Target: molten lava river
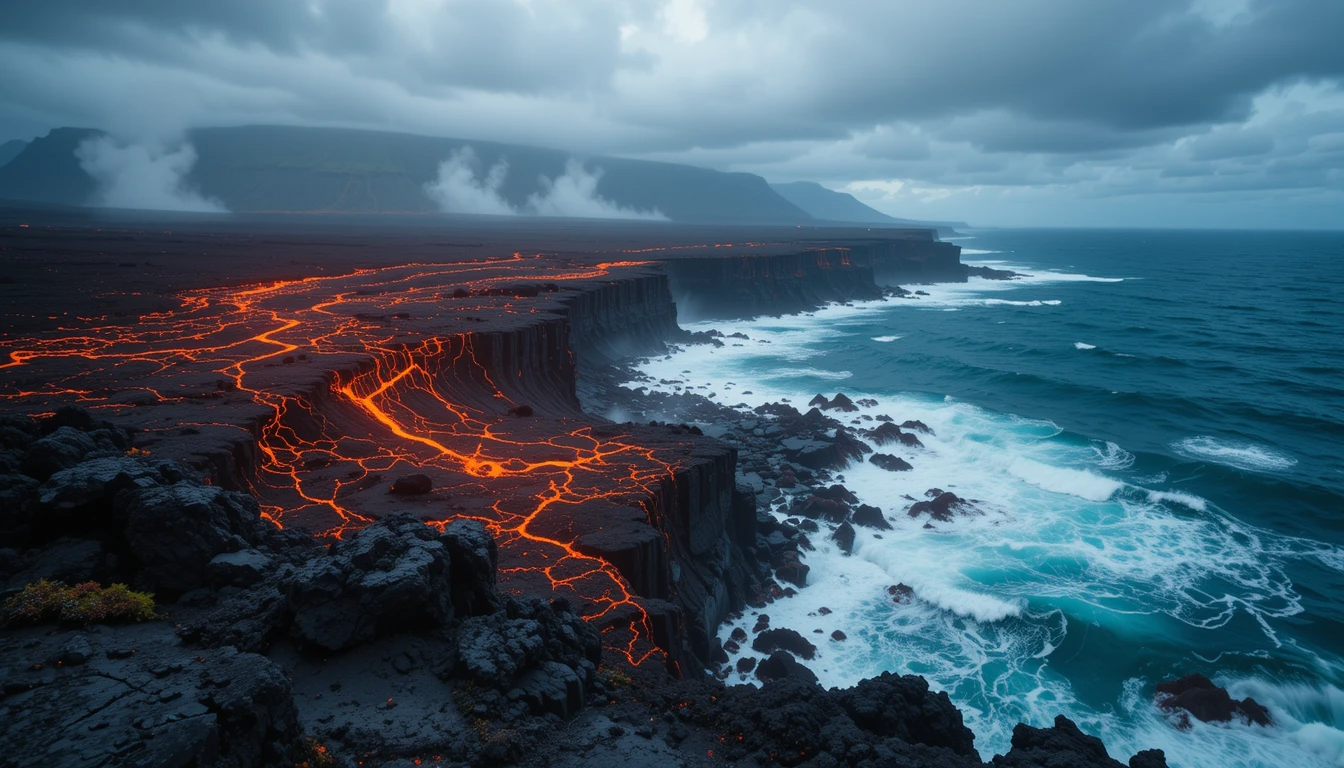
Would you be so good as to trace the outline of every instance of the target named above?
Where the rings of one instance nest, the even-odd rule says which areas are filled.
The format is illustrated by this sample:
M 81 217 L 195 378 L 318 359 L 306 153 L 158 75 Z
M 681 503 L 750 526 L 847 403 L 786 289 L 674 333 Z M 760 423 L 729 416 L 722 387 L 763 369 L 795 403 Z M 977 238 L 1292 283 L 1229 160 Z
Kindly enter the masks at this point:
M 193 465 L 214 482 L 246 485 L 276 525 L 304 527 L 320 537 L 340 537 L 384 515 L 405 511 L 440 527 L 458 517 L 484 522 L 500 543 L 500 586 L 516 592 L 553 592 L 576 599 L 607 640 L 637 664 L 656 654 L 649 619 L 626 578 L 583 537 L 635 524 L 658 527 L 654 492 L 690 454 L 685 444 L 669 439 L 637 442 L 626 430 L 584 418 L 572 394 L 573 366 L 563 318 L 567 297 L 613 285 L 613 277 L 649 273 L 639 262 L 580 264 L 516 256 L 502 261 L 396 266 L 258 285 L 189 291 L 176 297 L 176 308 L 118 326 L 109 318 L 83 318 L 83 330 L 67 328 L 36 337 L 0 340 L 0 398 L 17 410 L 38 414 L 76 403 L 138 430 L 135 450 Z M 428 494 L 408 496 L 388 492 L 393 480 L 408 473 L 428 474 L 435 488 Z

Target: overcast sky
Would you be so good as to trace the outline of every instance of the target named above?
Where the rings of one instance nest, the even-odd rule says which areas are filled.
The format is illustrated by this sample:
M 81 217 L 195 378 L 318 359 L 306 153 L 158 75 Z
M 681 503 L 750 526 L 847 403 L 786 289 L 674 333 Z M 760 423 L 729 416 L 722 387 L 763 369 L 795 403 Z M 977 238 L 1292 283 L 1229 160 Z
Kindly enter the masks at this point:
M 173 0 L 45 0 L 6 6 L 0 32 L 0 139 L 30 138 L 62 125 L 104 128 L 131 142 L 171 142 L 191 127 L 267 123 L 351 126 L 544 145 L 585 153 L 643 157 L 758 173 L 771 181 L 814 180 L 897 216 L 967 220 L 986 225 L 1064 225 L 1344 227 L 1344 0 L 816 0 L 228 0 L 222 3 Z

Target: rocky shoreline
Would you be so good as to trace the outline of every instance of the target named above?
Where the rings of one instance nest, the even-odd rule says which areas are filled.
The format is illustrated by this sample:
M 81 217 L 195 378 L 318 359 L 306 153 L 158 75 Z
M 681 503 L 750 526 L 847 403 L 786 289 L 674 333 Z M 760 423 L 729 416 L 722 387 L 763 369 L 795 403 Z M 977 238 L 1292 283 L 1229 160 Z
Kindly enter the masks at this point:
M 390 516 L 328 546 L 268 523 L 247 494 L 220 490 L 123 449 L 134 437 L 75 408 L 37 421 L 8 417 L 1 426 L 7 463 L 6 516 L 5 572 L 10 584 L 42 578 L 76 582 L 119 579 L 178 599 L 160 602 L 161 619 L 144 623 L 13 627 L 0 632 L 4 765 L 235 765 L 352 764 L 596 765 L 639 754 L 659 765 L 698 765 L 746 759 L 782 765 L 980 765 L 972 735 L 944 694 L 933 694 L 921 678 L 886 675 L 844 690 L 823 691 L 789 652 L 808 655 L 788 629 L 762 629 L 755 639 L 775 652 L 756 672 L 764 687 L 728 686 L 708 678 L 675 679 L 656 667 L 635 667 L 603 649 L 599 633 L 564 600 L 506 595 L 496 589 L 496 544 L 480 524 L 461 520 L 438 531 L 409 516 Z M 1013 750 L 994 765 L 1113 765 L 1101 745 L 1062 719 L 1048 730 L 1019 727 Z M 21 473 L 51 466 L 56 455 L 65 466 L 43 480 Z M 1143 753 L 1130 766 L 1162 766 L 1160 755 Z M 783 531 L 802 541 L 802 532 L 781 527 L 768 533 L 766 550 Z M 43 528 L 53 513 L 62 516 L 59 531 Z
M 111 392 L 109 414 L 61 405 L 0 420 L 0 594 L 9 601 L 37 582 L 121 584 L 155 593 L 157 620 L 123 624 L 75 614 L 30 621 L 10 612 L 0 633 L 0 765 L 604 765 L 640 760 L 651 765 L 983 765 L 957 709 L 919 677 L 884 675 L 844 690 L 823 690 L 807 670 L 810 640 L 767 621 L 729 641 L 769 655 L 761 664 L 732 666 L 716 631 L 725 618 L 806 587 L 810 539 L 853 540 L 854 526 L 888 526 L 883 510 L 858 504 L 837 477 L 848 462 L 866 460 L 896 472 L 926 426 L 915 422 L 842 422 L 852 404 L 841 394 L 744 413 L 691 393 L 667 394 L 626 388 L 632 356 L 663 350 L 666 343 L 731 344 L 729 337 L 681 332 L 670 293 L 686 286 L 647 266 L 515 260 L 408 275 L 370 270 L 341 279 L 338 296 L 372 296 L 336 328 L 380 346 L 331 349 L 332 334 L 260 357 L 191 359 L 172 374 L 188 394 L 164 397 L 165 364 Z M 718 311 L 737 312 L 734 296 L 751 295 L 757 310 L 792 311 L 900 290 L 876 283 L 874 266 L 905 264 L 887 251 L 916 248 L 918 270 L 945 263 L 946 255 L 898 243 L 833 259 L 809 245 L 799 253 L 735 256 Z M 335 401 L 333 379 L 367 412 L 376 408 L 354 381 L 372 375 L 380 393 L 415 372 L 433 371 L 424 387 L 399 392 L 398 408 L 431 410 L 451 400 L 470 415 L 420 425 L 452 463 L 410 453 L 344 453 L 341 442 L 368 430 L 368 414 Z M 1019 726 L 999 766 L 1116 766 L 1101 744 L 1061 718 L 1047 729 Z M 332 303 L 291 281 L 242 333 L 275 345 L 267 322 L 302 328 L 313 300 L 325 318 Z M 1256 717 L 1254 702 L 1226 705 L 1199 680 L 1170 690 L 1173 711 L 1218 715 Z M 908 511 L 935 521 L 974 512 L 974 502 L 934 489 Z M 392 309 L 376 310 L 389 276 L 398 280 Z M 1131 768 L 1165 765 L 1159 751 L 1132 757 Z M 483 452 L 484 438 L 519 451 L 506 459 Z M 54 361 L 60 382 L 78 381 L 78 366 Z M 583 412 L 624 412 L 631 423 L 613 424 Z M 708 438 L 688 422 L 721 424 L 722 439 Z M 765 510 L 784 504 L 792 513 L 784 523 Z M 530 468 L 559 467 L 540 483 Z M 891 584 L 893 599 L 909 599 L 909 588 Z M 245 386 L 218 384 L 221 369 Z M 314 495 L 331 484 L 346 495 Z

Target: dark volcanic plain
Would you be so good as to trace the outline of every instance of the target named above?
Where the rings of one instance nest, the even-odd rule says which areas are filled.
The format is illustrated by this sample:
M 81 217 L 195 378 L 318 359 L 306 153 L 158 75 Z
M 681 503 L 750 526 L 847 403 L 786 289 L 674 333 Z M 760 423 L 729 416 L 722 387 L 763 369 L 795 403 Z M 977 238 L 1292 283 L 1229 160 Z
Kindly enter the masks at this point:
M 121 582 L 155 593 L 162 620 L 134 625 L 45 625 L 0 630 L 0 765 L 626 765 L 704 765 L 741 761 L 785 765 L 980 766 L 960 713 L 919 678 L 887 676 L 826 692 L 796 660 L 812 646 L 787 628 L 759 627 L 754 642 L 774 654 L 757 669 L 728 669 L 716 629 L 728 615 L 806 586 L 807 527 L 781 524 L 757 507 L 788 492 L 835 536 L 852 524 L 886 524 L 879 509 L 850 510 L 830 475 L 873 450 L 825 412 L 844 409 L 840 396 L 804 413 L 783 404 L 761 415 L 779 447 L 714 440 L 678 420 L 738 420 L 742 415 L 689 395 L 671 402 L 619 387 L 625 361 L 679 344 L 723 342 L 678 328 L 678 308 L 706 318 L 776 314 L 901 292 L 896 283 L 967 279 L 956 248 L 921 230 L 688 226 L 452 217 L 204 217 L 0 208 L 0 579 L 5 597 L 38 580 Z M 1020 726 L 999 766 L 1116 766 L 1102 746 L 1062 718 L 1050 729 Z M 769 494 L 739 482 L 739 447 L 770 479 Z M 652 419 L 616 425 L 598 415 L 614 407 Z M 1130 766 L 1166 765 L 1159 752 L 1145 752 Z M 763 688 L 723 684 L 753 675 Z

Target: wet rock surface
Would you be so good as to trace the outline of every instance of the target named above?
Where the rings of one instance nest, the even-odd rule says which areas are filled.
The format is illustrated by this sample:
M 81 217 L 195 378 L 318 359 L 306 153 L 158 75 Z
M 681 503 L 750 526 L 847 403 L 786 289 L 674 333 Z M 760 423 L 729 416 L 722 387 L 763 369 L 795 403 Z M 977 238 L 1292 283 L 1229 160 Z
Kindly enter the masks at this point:
M 1015 727 L 1011 742 L 1012 748 L 1006 755 L 993 757 L 993 768 L 1041 768 L 1049 766 L 1064 766 L 1070 768 L 1126 768 L 1124 764 L 1110 757 L 1100 739 L 1081 732 L 1074 723 L 1062 715 L 1058 715 L 1050 728 L 1036 728 L 1022 723 Z M 1145 750 L 1132 757 L 1128 764 L 1130 768 L 1164 768 L 1167 764 L 1162 750 Z
M 1250 697 L 1238 701 L 1232 698 L 1227 690 L 1216 685 L 1204 675 L 1193 674 L 1174 681 L 1159 683 L 1155 688 L 1159 707 L 1176 715 L 1178 725 L 1189 727 L 1189 715 L 1203 722 L 1229 722 L 1237 718 L 1253 724 L 1267 727 L 1273 724 L 1272 718 L 1263 706 Z

